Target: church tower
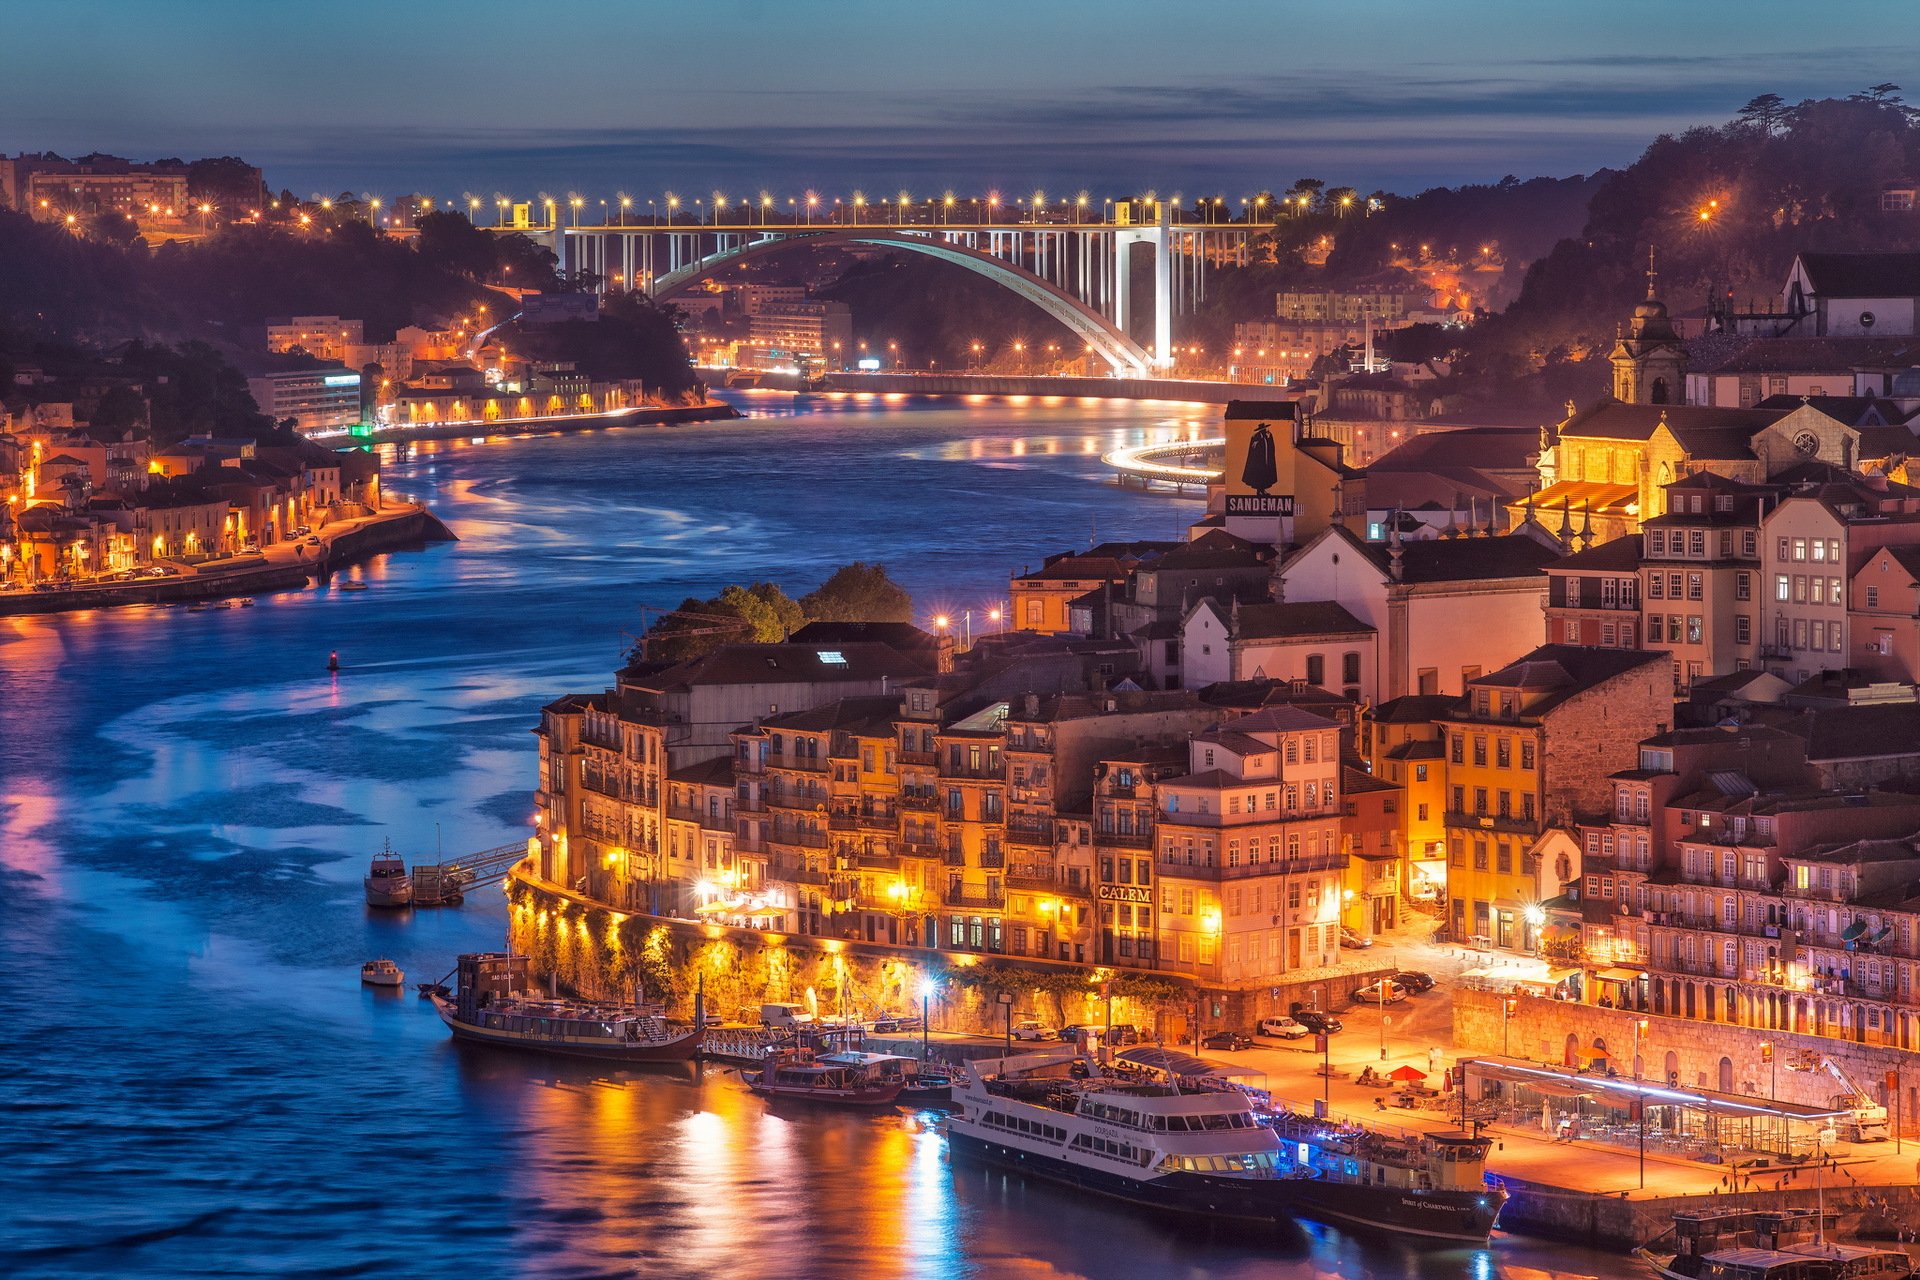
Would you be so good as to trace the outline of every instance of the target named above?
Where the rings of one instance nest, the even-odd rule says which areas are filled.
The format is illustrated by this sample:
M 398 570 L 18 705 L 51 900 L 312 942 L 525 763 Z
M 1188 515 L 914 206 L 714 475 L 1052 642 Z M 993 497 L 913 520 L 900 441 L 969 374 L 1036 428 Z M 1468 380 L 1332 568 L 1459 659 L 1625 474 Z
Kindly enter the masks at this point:
M 1674 405 L 1684 404 L 1687 355 L 1683 342 L 1674 327 L 1665 304 L 1655 297 L 1655 273 L 1650 249 L 1647 298 L 1637 306 L 1625 336 L 1619 337 L 1609 357 L 1613 372 L 1613 398 L 1626 403 Z

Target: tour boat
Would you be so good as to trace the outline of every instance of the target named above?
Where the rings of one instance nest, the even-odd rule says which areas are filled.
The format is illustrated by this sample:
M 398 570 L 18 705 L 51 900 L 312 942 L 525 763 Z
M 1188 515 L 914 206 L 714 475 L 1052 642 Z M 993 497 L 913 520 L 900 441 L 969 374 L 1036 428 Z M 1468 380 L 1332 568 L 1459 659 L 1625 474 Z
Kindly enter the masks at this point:
M 379 907 L 402 907 L 411 905 L 413 895 L 411 878 L 402 859 L 387 846 L 372 859 L 369 872 L 363 880 L 367 905 Z
M 669 1022 L 657 1009 L 641 1006 L 531 997 L 519 994 L 526 985 L 527 957 L 500 953 L 483 953 L 458 956 L 455 992 L 449 997 L 443 989 L 424 991 L 456 1040 L 563 1056 L 632 1063 L 676 1062 L 689 1060 L 697 1054 L 702 1038 L 701 1028 Z
M 748 1078 L 753 1089 L 770 1096 L 857 1106 L 886 1106 L 896 1101 L 907 1083 L 901 1059 L 883 1055 L 847 1052 L 818 1055 L 810 1049 L 773 1049 L 763 1060 L 759 1071 Z
M 376 959 L 364 963 L 361 968 L 361 979 L 364 985 L 386 988 L 400 988 L 404 982 L 404 972 L 390 959 Z
M 818 1055 L 818 1061 L 825 1063 L 843 1063 L 860 1066 L 872 1076 L 885 1081 L 899 1081 L 898 1100 L 910 1102 L 941 1102 L 949 1099 L 954 1081 L 954 1074 L 944 1069 L 926 1066 L 918 1059 L 910 1056 L 849 1051 L 838 1051 Z
M 1221 1079 L 1215 1065 L 1168 1049 L 1127 1049 L 1108 1067 L 1088 1067 L 1071 1051 L 1053 1050 L 972 1064 L 976 1074 L 954 1086 L 956 1110 L 945 1126 L 955 1148 L 1019 1170 L 1162 1211 L 1279 1226 L 1302 1218 L 1430 1239 L 1485 1242 L 1507 1197 L 1484 1176 L 1489 1140 L 1465 1133 L 1442 1132 L 1389 1140 L 1364 1130 L 1256 1109 L 1254 1093 Z
M 1904 1251 L 1837 1244 L 1825 1240 L 1825 1228 L 1833 1220 L 1820 1209 L 1734 1210 L 1676 1213 L 1671 1230 L 1635 1251 L 1661 1280 L 1906 1280 L 1914 1274 L 1914 1263 Z

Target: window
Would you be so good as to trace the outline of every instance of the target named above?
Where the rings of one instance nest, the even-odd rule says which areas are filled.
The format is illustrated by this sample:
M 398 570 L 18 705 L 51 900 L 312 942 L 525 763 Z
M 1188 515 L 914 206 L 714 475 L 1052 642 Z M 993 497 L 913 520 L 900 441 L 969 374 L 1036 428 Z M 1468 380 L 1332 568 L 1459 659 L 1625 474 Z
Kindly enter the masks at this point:
M 1751 575 L 1745 572 L 1736 573 L 1734 582 L 1735 590 L 1734 595 L 1737 600 L 1751 600 Z
M 1788 575 L 1778 573 L 1775 577 L 1775 593 L 1774 597 L 1777 602 L 1787 602 L 1790 598 L 1790 589 Z
M 1449 735 L 1449 758 L 1451 763 L 1456 764 L 1464 763 L 1463 735 L 1456 733 Z
M 1647 595 L 1649 599 L 1664 599 L 1664 576 L 1657 572 L 1649 575 Z
M 1703 530 L 1696 529 L 1689 531 L 1688 540 L 1688 553 L 1694 557 L 1703 557 L 1705 553 L 1705 535 Z M 1697 497 L 1695 503 L 1695 511 L 1699 510 Z
M 1415 765 L 1414 774 L 1414 780 L 1418 782 L 1424 782 L 1428 781 L 1428 777 L 1429 765 L 1422 763 Z
M 1484 767 L 1487 763 L 1487 740 L 1485 735 L 1477 734 L 1473 740 L 1473 765 Z
M 1741 548 L 1743 557 L 1752 558 L 1757 557 L 1757 533 L 1753 530 L 1745 530 L 1742 534 Z
M 1520 744 L 1520 767 L 1525 770 L 1532 770 L 1535 766 L 1535 743 L 1529 739 L 1523 739 Z
M 1703 619 L 1701 615 L 1690 615 L 1687 619 L 1687 642 L 1691 644 L 1701 644 L 1703 635 Z
M 1317 654 L 1307 655 L 1305 666 L 1306 670 L 1306 679 L 1309 684 L 1319 685 L 1324 683 L 1325 660 L 1323 655 Z
M 1503 769 L 1511 767 L 1511 740 L 1503 737 L 1496 741 L 1496 766 Z
M 1359 683 L 1361 679 L 1361 655 L 1357 652 L 1349 652 L 1343 655 L 1342 663 L 1343 673 L 1343 682 L 1349 684 Z
M 1703 574 L 1696 572 L 1687 574 L 1687 599 L 1692 600 L 1703 600 Z
M 1808 557 L 1807 538 L 1801 537 L 1792 539 L 1792 552 L 1791 559 L 1797 562 L 1805 562 Z
M 1865 607 L 1870 609 L 1879 608 L 1879 595 L 1877 587 L 1870 586 L 1865 588 Z
M 1735 615 L 1734 623 L 1735 643 L 1743 645 L 1751 643 L 1751 616 L 1744 614 Z
M 1656 556 L 1663 555 L 1665 551 L 1665 532 L 1660 529 L 1654 529 L 1650 531 L 1649 554 Z

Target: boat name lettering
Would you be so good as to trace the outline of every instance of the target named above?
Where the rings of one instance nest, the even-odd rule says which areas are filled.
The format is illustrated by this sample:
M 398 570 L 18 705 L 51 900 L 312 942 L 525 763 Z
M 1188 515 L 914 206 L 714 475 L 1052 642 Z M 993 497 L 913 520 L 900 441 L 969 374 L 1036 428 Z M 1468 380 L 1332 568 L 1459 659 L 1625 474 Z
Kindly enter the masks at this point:
M 1103 901 L 1146 904 L 1151 905 L 1153 901 L 1152 890 L 1146 887 L 1122 885 L 1102 884 L 1097 887 L 1097 897 Z

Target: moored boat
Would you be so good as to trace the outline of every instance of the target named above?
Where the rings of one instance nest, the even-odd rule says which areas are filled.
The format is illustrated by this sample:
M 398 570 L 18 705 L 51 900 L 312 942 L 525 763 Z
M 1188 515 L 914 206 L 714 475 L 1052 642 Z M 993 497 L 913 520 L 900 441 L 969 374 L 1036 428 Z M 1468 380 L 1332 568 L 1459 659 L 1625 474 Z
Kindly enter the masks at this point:
M 527 986 L 527 957 L 502 953 L 479 953 L 458 956 L 455 991 L 449 996 L 441 989 L 424 992 L 456 1040 L 562 1056 L 631 1063 L 688 1061 L 697 1054 L 701 1040 L 701 1028 L 669 1022 L 657 1009 L 639 1006 L 531 997 L 519 994 Z
M 1126 1050 L 1109 1066 L 1073 1071 L 1078 1058 L 1070 1051 L 1054 1050 L 974 1064 L 978 1074 L 954 1086 L 956 1112 L 945 1124 L 954 1147 L 1039 1176 L 1166 1212 L 1279 1226 L 1304 1218 L 1420 1238 L 1485 1242 L 1506 1196 L 1484 1178 L 1488 1141 L 1465 1133 L 1408 1135 L 1402 1156 L 1362 1144 L 1362 1131 L 1330 1126 L 1287 1128 L 1255 1106 L 1255 1095 L 1221 1078 L 1214 1064 L 1166 1049 Z
M 404 973 L 392 960 L 383 958 L 365 962 L 361 968 L 361 979 L 364 985 L 386 988 L 400 988 L 404 983 Z
M 379 907 L 402 907 L 411 905 L 413 892 L 411 879 L 403 859 L 391 850 L 390 845 L 383 845 L 383 850 L 374 856 L 363 882 L 367 905 Z
M 1914 1263 L 1904 1251 L 1827 1242 L 1824 1232 L 1834 1218 L 1819 1209 L 1803 1209 L 1725 1210 L 1675 1213 L 1671 1229 L 1635 1251 L 1661 1280 L 1905 1280 L 1914 1274 Z
M 902 1063 L 909 1060 L 889 1056 L 850 1052 L 819 1054 L 807 1048 L 783 1048 L 768 1052 L 758 1071 L 748 1078 L 755 1091 L 774 1097 L 856 1106 L 885 1106 L 897 1101 L 907 1081 Z

